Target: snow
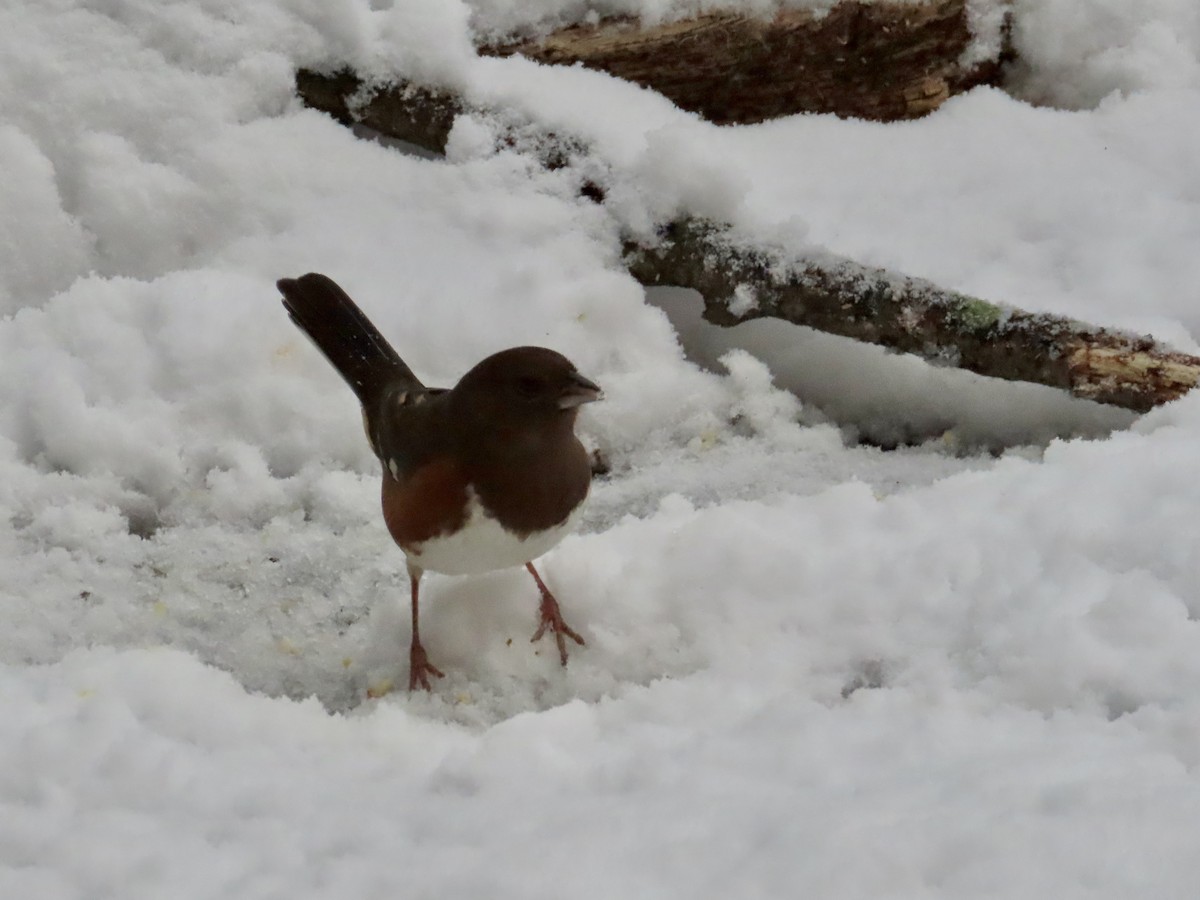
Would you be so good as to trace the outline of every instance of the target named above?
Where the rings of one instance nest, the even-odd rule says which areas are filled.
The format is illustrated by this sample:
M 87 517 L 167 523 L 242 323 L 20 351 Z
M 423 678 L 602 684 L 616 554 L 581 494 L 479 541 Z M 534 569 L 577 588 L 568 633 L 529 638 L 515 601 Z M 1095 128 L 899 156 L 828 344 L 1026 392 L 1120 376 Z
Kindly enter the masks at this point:
M 997 302 L 1139 330 L 1193 352 L 1200 334 L 1200 14 L 1192 0 L 1017 0 L 1014 37 L 1024 61 L 1011 90 L 975 90 L 920 122 L 884 126 L 808 115 L 747 128 L 715 129 L 642 89 L 594 73 L 470 55 L 483 15 L 504 29 L 542 27 L 541 7 L 520 3 L 55 0 L 0 6 L 0 445 L 0 895 L 46 898 L 141 897 L 1191 897 L 1200 872 L 1193 831 L 1200 809 L 1200 603 L 1196 541 L 1200 400 L 1190 397 L 1140 418 L 1030 386 L 1001 384 L 766 321 L 723 332 L 701 323 L 693 294 L 639 288 L 619 265 L 619 234 L 684 209 L 734 221 L 747 233 L 894 269 Z M 406 573 L 377 513 L 378 476 L 350 393 L 282 313 L 273 280 L 312 269 L 337 277 L 429 384 L 448 384 L 488 352 L 528 342 L 556 347 L 606 390 L 580 419 L 585 439 L 611 460 L 576 533 L 543 559 L 542 572 L 587 643 L 563 670 L 548 642 L 532 645 L 537 593 L 519 568 L 471 578 L 427 577 L 421 636 L 445 677 L 431 695 L 405 693 Z M 595 155 L 555 173 L 495 144 L 496 119 L 481 114 L 456 124 L 446 161 L 407 155 L 357 137 L 292 97 L 293 68 L 337 62 L 434 80 L 588 142 Z M 653 19 L 694 5 L 630 1 L 623 9 Z M 545 14 L 569 18 L 617 7 L 559 3 Z M 576 195 L 583 176 L 609 191 L 603 208 Z

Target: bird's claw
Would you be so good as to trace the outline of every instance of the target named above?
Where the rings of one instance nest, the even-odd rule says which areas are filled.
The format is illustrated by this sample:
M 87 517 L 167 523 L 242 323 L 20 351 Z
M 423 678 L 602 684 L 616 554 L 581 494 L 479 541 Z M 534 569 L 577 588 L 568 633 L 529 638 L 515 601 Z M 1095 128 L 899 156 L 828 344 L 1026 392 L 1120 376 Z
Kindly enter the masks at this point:
M 444 677 L 444 673 L 431 664 L 428 660 L 424 647 L 418 644 L 412 647 L 410 651 L 410 665 L 409 692 L 414 691 L 419 687 L 427 691 L 431 691 L 429 676 L 440 678 Z
M 586 645 L 585 640 L 567 624 L 562 617 L 557 601 L 547 592 L 543 597 L 540 611 L 541 619 L 539 626 L 531 639 L 531 643 L 536 642 L 541 639 L 548 629 L 553 633 L 559 653 L 561 665 L 566 666 L 568 659 L 565 637 L 569 637 L 582 647 Z

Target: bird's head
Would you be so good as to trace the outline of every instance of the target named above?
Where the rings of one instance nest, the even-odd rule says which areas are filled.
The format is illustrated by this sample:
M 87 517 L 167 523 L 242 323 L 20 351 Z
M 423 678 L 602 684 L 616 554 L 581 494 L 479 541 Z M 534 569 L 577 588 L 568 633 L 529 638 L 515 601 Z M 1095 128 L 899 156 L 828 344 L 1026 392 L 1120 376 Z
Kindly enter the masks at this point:
M 550 349 L 532 346 L 524 346 L 505 350 L 487 357 L 464 375 L 454 389 L 455 405 L 472 418 L 517 424 L 550 423 L 573 425 L 579 407 L 602 398 L 602 391 L 597 385 L 582 375 L 566 357 Z

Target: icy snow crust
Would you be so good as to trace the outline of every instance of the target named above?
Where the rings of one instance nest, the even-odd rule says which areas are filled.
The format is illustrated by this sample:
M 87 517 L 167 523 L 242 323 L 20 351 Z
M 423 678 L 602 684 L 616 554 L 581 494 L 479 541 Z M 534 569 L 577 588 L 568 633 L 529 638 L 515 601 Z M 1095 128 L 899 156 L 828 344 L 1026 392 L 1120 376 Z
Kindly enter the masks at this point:
M 536 20 L 526 3 L 53 0 L 0 4 L 0 599 L 0 897 L 158 897 L 681 897 L 1191 897 L 1200 878 L 1200 650 L 1197 535 L 1200 399 L 1187 399 L 1138 420 L 1034 388 L 988 383 L 768 324 L 712 334 L 668 291 L 649 304 L 618 262 L 618 225 L 637 230 L 680 210 L 736 222 L 744 231 L 894 269 L 997 302 L 1145 332 L 1194 352 L 1200 321 L 1200 20 L 1194 0 L 1018 0 L 1016 37 L 1026 62 L 1017 89 L 1041 108 L 980 89 L 923 121 L 886 127 L 813 116 L 718 131 L 641 90 L 594 73 L 471 56 L 472 22 L 484 14 Z M 588 642 L 562 671 L 549 648 L 530 644 L 537 598 L 522 571 L 428 580 L 423 639 L 446 678 L 431 697 L 386 691 L 404 678 L 404 564 L 377 516 L 377 477 L 349 391 L 285 318 L 272 282 L 313 269 L 344 282 L 427 382 L 447 385 L 486 353 L 522 342 L 555 346 L 607 390 L 581 427 L 614 468 L 597 484 L 581 530 L 544 559 L 543 572 Z M 362 140 L 293 99 L 293 67 L 338 61 L 454 86 L 476 102 L 510 108 L 589 145 L 610 197 L 604 210 L 576 197 L 578 171 L 547 172 L 496 145 L 489 121 L 460 122 L 447 160 L 421 160 Z M 939 435 L 895 454 L 845 444 L 848 432 Z M 712 371 L 685 359 L 668 316 Z

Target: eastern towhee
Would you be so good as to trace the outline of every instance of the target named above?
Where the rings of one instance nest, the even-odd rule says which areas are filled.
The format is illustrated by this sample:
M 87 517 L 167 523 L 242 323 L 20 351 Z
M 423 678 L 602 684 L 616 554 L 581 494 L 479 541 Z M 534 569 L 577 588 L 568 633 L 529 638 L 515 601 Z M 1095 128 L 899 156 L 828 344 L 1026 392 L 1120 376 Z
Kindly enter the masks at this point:
M 559 353 L 542 347 L 517 347 L 492 354 L 466 373 L 452 390 L 425 387 L 347 294 L 330 277 L 314 273 L 277 282 L 289 316 L 312 340 L 353 389 L 361 403 L 367 439 L 382 465 L 382 514 L 392 537 L 405 553 L 411 586 L 412 629 L 409 688 L 429 688 L 429 677 L 443 674 L 428 661 L 418 630 L 418 584 L 425 569 L 457 576 L 524 564 L 541 593 L 540 622 L 532 641 L 552 631 L 563 666 L 567 663 L 566 637 L 583 646 L 585 640 L 565 623 L 556 600 L 531 562 L 557 544 L 573 528 L 590 486 L 592 471 L 588 454 L 573 432 L 579 406 L 602 398 L 601 390 Z

